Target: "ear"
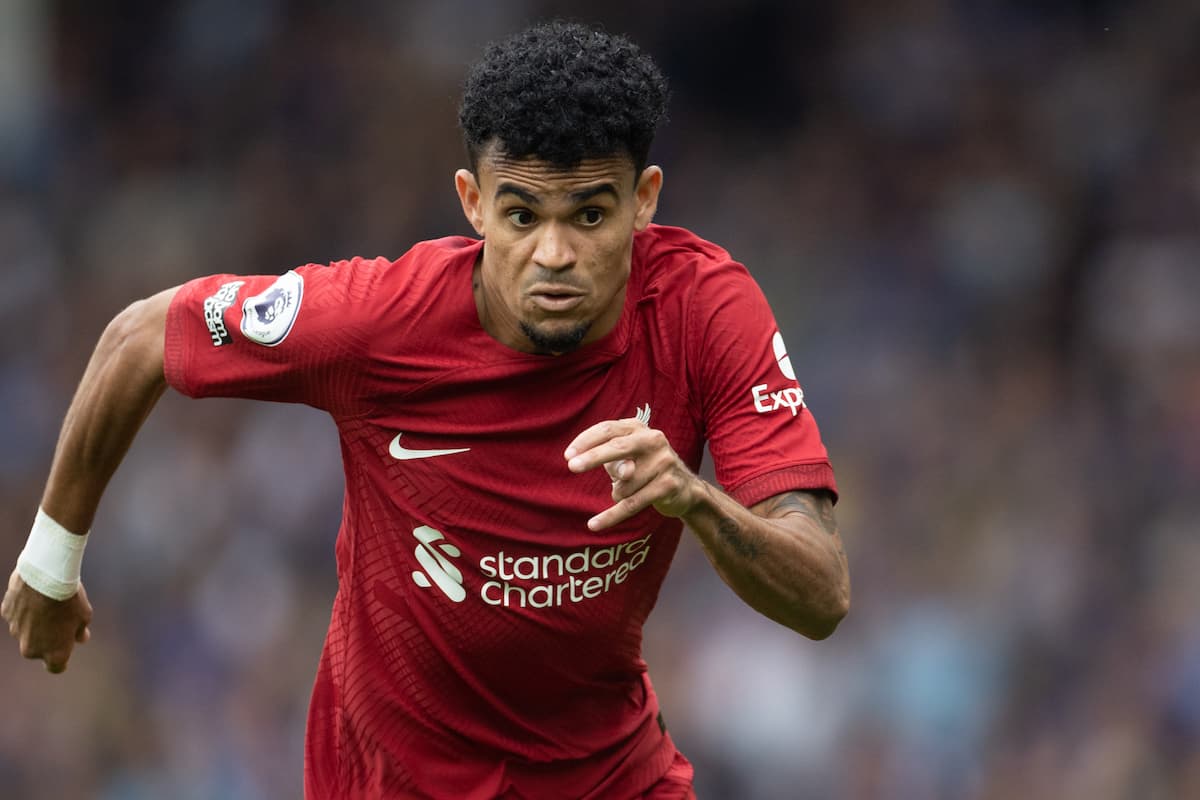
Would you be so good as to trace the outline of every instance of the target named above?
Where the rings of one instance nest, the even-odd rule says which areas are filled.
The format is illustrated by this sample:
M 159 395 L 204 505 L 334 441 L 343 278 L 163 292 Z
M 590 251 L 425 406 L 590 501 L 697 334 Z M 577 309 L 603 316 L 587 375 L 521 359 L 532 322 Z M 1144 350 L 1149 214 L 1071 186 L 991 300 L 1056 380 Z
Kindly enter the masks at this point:
M 641 174 L 635 187 L 636 209 L 634 224 L 635 229 L 639 231 L 644 230 L 652 221 L 657 208 L 657 204 L 663 181 L 663 173 L 660 167 L 652 165 L 645 168 Z
M 475 175 L 467 169 L 458 169 L 455 174 L 455 185 L 465 217 L 479 236 L 484 237 L 482 201 L 482 195 Z

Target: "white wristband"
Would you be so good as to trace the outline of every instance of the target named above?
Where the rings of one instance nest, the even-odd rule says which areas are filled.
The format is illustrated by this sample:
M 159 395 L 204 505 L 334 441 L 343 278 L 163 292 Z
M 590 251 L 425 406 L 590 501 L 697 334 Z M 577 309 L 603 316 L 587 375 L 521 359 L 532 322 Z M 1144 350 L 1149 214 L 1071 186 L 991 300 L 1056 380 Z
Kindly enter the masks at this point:
M 17 570 L 24 582 L 45 596 L 61 601 L 72 597 L 79 589 L 82 558 L 88 534 L 78 535 L 69 531 L 39 508 L 27 542 L 17 561 Z

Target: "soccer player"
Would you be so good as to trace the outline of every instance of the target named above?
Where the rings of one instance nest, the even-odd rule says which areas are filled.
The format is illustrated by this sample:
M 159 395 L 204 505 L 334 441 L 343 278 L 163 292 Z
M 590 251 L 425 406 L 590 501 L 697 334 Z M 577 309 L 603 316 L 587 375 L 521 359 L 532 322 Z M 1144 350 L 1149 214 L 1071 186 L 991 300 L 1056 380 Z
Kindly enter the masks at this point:
M 551 22 L 491 46 L 467 78 L 460 114 L 470 165 L 453 176 L 463 211 L 480 238 L 452 237 L 419 243 L 396 261 L 360 258 L 278 274 L 206 276 L 132 304 L 106 327 L 67 414 L 39 511 L 4 598 L 3 611 L 23 655 L 61 672 L 77 643 L 87 641 L 92 611 L 79 579 L 83 546 L 104 487 L 166 386 L 190 396 L 230 396 L 305 403 L 329 412 L 339 429 L 345 474 L 344 515 L 335 547 L 339 586 L 311 700 L 306 741 L 305 790 L 307 798 L 672 798 L 693 796 L 691 766 L 671 742 L 641 655 L 640 637 L 686 523 L 725 582 L 752 608 L 809 638 L 826 638 L 848 610 L 849 578 L 832 507 L 837 494 L 833 472 L 768 304 L 747 270 L 722 249 L 683 229 L 652 224 L 664 172 L 646 163 L 654 131 L 666 112 L 667 84 L 655 64 L 626 39 L 574 24 Z M 707 441 L 722 490 L 696 476 Z

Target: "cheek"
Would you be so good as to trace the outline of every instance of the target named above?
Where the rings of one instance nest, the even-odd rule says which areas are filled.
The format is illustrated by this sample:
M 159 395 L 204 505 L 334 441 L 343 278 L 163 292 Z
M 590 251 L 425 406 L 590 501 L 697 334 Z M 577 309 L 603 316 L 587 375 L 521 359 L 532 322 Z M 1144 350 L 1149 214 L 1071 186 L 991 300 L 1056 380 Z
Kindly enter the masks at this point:
M 503 233 L 491 233 L 486 239 L 486 246 L 490 251 L 489 258 L 497 266 L 496 273 L 509 278 L 519 272 L 523 258 L 521 241 Z
M 501 258 L 506 267 L 515 270 L 519 269 L 519 265 L 526 263 L 530 260 L 536 243 L 532 237 L 509 229 L 503 229 L 492 236 L 497 247 L 496 252 Z
M 631 243 L 627 242 L 622 239 L 604 243 L 596 252 L 594 279 L 596 283 L 611 290 L 624 284 L 628 277 L 631 248 Z
M 489 237 L 485 246 L 488 250 L 487 265 L 485 280 L 491 292 L 498 296 L 507 298 L 506 303 L 514 302 L 513 296 L 520 294 L 523 273 L 522 268 L 523 262 L 519 253 L 503 242 Z

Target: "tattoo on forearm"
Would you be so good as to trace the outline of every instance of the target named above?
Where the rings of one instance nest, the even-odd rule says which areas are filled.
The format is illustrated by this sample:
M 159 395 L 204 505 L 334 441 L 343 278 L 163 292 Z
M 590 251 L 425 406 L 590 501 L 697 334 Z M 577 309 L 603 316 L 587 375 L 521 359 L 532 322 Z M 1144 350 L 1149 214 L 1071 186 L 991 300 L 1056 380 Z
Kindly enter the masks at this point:
M 797 513 L 809 518 L 818 523 L 825 532 L 832 536 L 837 535 L 839 530 L 833 507 L 831 498 L 824 494 L 816 494 L 805 492 L 788 492 L 772 498 L 765 504 L 764 511 L 768 517 L 778 517 L 793 513 Z
M 736 554 L 748 559 L 757 558 L 761 549 L 759 543 L 747 537 L 735 520 L 728 518 L 722 518 L 718 525 L 718 534 Z
M 839 531 L 837 522 L 831 501 L 826 498 L 821 502 L 819 514 L 823 526 L 826 532 L 830 535 L 837 535 Z

